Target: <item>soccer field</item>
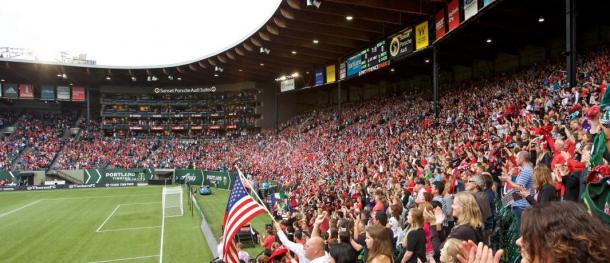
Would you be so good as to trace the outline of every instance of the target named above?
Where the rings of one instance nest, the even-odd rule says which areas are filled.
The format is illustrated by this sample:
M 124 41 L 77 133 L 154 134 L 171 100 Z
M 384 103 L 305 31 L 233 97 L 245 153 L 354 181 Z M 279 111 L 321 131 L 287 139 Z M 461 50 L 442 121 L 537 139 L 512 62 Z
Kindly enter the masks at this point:
M 187 193 L 182 194 L 184 214 L 180 215 L 180 208 L 169 208 L 168 201 L 180 206 L 180 194 L 166 195 L 165 202 L 167 209 L 163 209 L 163 186 L 143 186 L 139 187 L 41 191 L 35 192 L 10 192 L 0 193 L 0 262 L 164 262 L 208 262 L 213 258 L 200 229 L 200 217 L 196 214 L 192 217 L 188 207 Z

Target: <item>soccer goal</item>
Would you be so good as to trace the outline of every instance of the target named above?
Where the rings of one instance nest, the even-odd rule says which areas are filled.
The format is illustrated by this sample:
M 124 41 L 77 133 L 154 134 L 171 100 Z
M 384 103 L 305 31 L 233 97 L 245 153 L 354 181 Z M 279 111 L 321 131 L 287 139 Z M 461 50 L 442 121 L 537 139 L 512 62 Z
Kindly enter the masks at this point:
M 163 205 L 164 213 L 165 217 L 173 217 L 182 216 L 184 212 L 183 207 L 183 192 L 182 187 L 178 186 L 174 187 L 165 187 L 163 191 Z

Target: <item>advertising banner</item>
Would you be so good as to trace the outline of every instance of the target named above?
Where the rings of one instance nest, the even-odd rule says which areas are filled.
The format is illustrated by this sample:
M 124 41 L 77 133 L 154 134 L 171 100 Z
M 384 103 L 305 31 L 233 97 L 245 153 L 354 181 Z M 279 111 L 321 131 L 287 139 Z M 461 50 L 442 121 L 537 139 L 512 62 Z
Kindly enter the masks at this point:
M 5 84 L 3 88 L 4 90 L 4 97 L 9 98 L 17 98 L 18 96 L 18 85 L 16 84 Z
M 315 86 L 323 85 L 324 83 L 324 68 L 319 68 L 315 69 Z
M 330 65 L 326 67 L 326 83 L 332 83 L 336 81 L 336 69 L 335 65 Z
M 76 86 L 72 88 L 72 101 L 85 101 L 85 91 L 84 87 L 80 87 Z
M 94 184 L 97 186 L 122 186 L 119 184 L 126 183 L 147 183 L 152 176 L 150 169 L 86 169 L 84 177 L 85 181 L 84 184 Z
M 445 18 L 445 14 L 444 9 L 441 9 L 435 16 L 435 22 L 436 38 L 437 40 L 442 38 L 445 34 L 446 32 L 446 28 L 445 23 L 446 25 Z
M 450 0 L 452 1 L 448 3 L 448 17 L 449 31 L 451 31 L 458 27 L 460 23 L 460 11 L 459 4 L 458 0 Z
M 293 90 L 295 89 L 295 80 L 293 79 L 287 79 L 283 81 L 281 81 L 281 92 L 283 92 Z
M 389 47 L 390 59 L 394 60 L 398 59 L 405 55 L 412 53 L 414 50 L 414 41 L 413 28 L 409 27 L 390 37 L 389 43 Z
M 29 84 L 19 84 L 19 97 L 22 99 L 33 99 L 34 97 L 33 85 Z
M 361 58 L 360 54 L 358 54 L 354 56 L 349 58 L 347 61 L 347 77 L 352 77 L 350 76 L 356 75 L 360 72 L 361 68 Z
M 478 0 L 464 0 L 464 19 L 467 20 L 471 17 L 477 14 L 478 10 Z
M 50 85 L 42 85 L 41 88 L 41 100 L 55 100 L 55 87 Z
M 342 80 L 344 80 L 346 77 L 347 71 L 346 66 L 346 62 L 342 62 L 340 65 L 339 75 L 339 79 Z
M 57 89 L 57 99 L 60 100 L 70 100 L 70 88 L 65 86 L 58 86 Z
M 428 46 L 429 42 L 428 21 L 424 21 L 416 26 L 415 30 L 416 32 L 415 39 L 416 37 L 416 50 L 419 50 Z
M 208 171 L 189 169 L 175 169 L 176 182 L 189 182 L 192 186 L 201 185 L 206 185 L 225 189 L 229 189 L 234 181 L 237 175 L 236 173 L 231 173 L 215 171 Z

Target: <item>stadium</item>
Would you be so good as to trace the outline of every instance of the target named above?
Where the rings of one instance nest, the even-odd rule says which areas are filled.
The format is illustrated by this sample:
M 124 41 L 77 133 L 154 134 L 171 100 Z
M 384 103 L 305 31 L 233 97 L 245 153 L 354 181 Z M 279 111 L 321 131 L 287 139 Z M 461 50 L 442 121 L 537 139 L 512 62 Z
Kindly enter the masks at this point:
M 610 1 L 595 0 L 367 0 L 83 1 L 62 0 L 52 1 L 3 1 L 0 10 L 0 141 L 0 262 L 257 262 L 372 262 L 376 263 L 409 262 L 609 262 L 610 241 L 610 71 Z

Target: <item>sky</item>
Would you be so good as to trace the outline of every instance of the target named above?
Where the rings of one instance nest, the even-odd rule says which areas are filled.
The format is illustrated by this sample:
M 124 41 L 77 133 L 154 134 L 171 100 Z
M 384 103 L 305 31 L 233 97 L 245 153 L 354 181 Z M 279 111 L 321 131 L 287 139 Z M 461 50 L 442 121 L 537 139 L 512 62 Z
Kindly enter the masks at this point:
M 26 48 L 33 51 L 39 60 L 49 62 L 58 60 L 60 52 L 66 52 L 74 57 L 86 52 L 88 60 L 96 60 L 97 65 L 127 68 L 147 68 L 184 64 L 217 54 L 238 44 L 249 37 L 268 21 L 280 4 L 282 0 L 197 0 L 55 0 L 51 1 L 35 0 L 0 0 L 0 47 Z

